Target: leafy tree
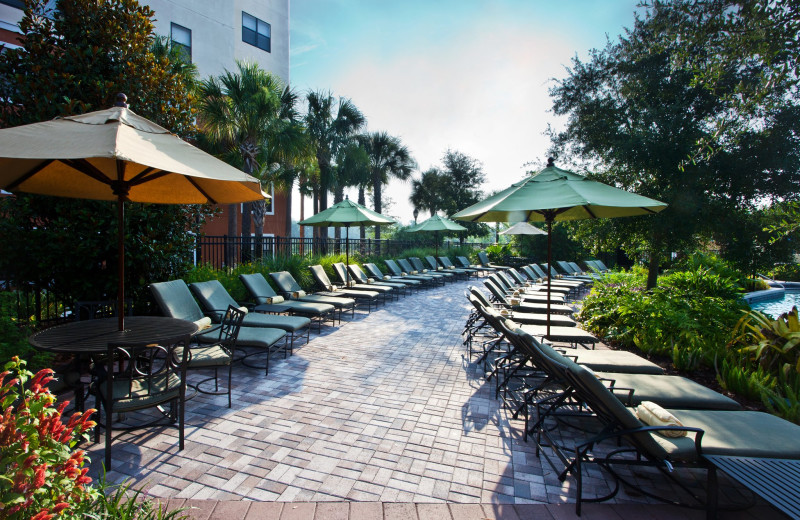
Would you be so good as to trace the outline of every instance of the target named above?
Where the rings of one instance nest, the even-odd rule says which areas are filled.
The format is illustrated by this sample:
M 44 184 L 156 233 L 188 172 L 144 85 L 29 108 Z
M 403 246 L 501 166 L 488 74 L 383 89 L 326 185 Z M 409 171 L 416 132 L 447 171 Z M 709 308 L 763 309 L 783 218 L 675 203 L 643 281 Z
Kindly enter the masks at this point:
M 412 204 L 416 209 L 429 211 L 431 216 L 435 215 L 441 206 L 441 199 L 445 189 L 445 181 L 442 174 L 439 169 L 434 167 L 429 169 L 422 173 L 421 178 L 412 180 L 412 190 L 409 199 Z
M 358 140 L 353 140 L 341 149 L 337 163 L 337 176 L 341 185 L 352 186 L 356 186 L 358 190 L 357 202 L 362 205 L 366 205 L 366 192 L 370 185 L 371 180 L 370 159 L 365 148 L 360 144 Z M 359 234 L 362 241 L 365 237 L 365 226 L 360 226 Z
M 401 142 L 399 138 L 392 136 L 385 132 L 374 132 L 361 136 L 361 144 L 365 150 L 370 162 L 370 172 L 374 203 L 374 210 L 380 214 L 382 210 L 382 186 L 389 183 L 389 178 L 393 177 L 402 180 L 408 179 L 416 165 L 408 149 Z M 381 239 L 380 226 L 375 226 L 375 239 Z
M 255 63 L 237 62 L 237 72 L 226 71 L 218 77 L 211 77 L 200 84 L 200 108 L 203 128 L 213 142 L 221 148 L 223 160 L 242 169 L 245 173 L 262 177 L 267 166 L 260 160 L 278 122 L 284 85 L 278 77 L 262 69 Z M 242 261 L 250 260 L 250 243 L 253 203 L 245 203 L 242 221 Z M 228 207 L 228 236 L 237 236 L 237 203 Z M 227 263 L 232 264 L 233 259 L 229 258 Z
M 726 92 L 721 82 L 714 91 L 698 83 L 692 70 L 675 67 L 675 55 L 686 51 L 683 41 L 675 40 L 668 45 L 661 36 L 665 5 L 659 4 L 659 9 L 649 10 L 645 19 L 637 19 L 633 29 L 616 43 L 610 43 L 603 51 L 594 51 L 586 64 L 575 58 L 567 77 L 551 90 L 555 114 L 568 116 L 566 130 L 553 134 L 554 148 L 561 153 L 569 152 L 575 157 L 600 169 L 595 175 L 600 180 L 668 203 L 669 207 L 657 216 L 585 222 L 577 226 L 585 238 L 592 235 L 604 237 L 607 246 L 622 245 L 630 255 L 649 254 L 648 287 L 654 287 L 659 265 L 667 251 L 683 251 L 729 231 L 726 219 L 731 213 L 753 209 L 756 201 L 792 196 L 798 179 L 798 161 L 794 149 L 798 133 L 796 108 L 788 97 L 782 103 L 763 107 L 761 123 L 739 133 L 738 138 L 712 154 L 691 161 L 698 143 L 706 141 L 714 131 L 714 121 L 729 109 L 728 95 L 739 81 L 748 81 L 751 71 L 747 69 L 729 71 Z
M 305 120 L 307 132 L 313 143 L 319 169 L 318 207 L 314 211 L 321 211 L 327 209 L 327 194 L 337 183 L 333 161 L 342 146 L 367 123 L 365 117 L 349 99 L 339 98 L 338 105 L 331 92 L 312 91 L 307 94 L 308 105 Z M 319 237 L 327 237 L 327 227 L 316 228 Z
M 443 166 L 440 171 L 444 183 L 440 207 L 447 215 L 451 215 L 476 203 L 484 197 L 480 187 L 485 181 L 485 174 L 481 163 L 463 153 L 452 150 L 447 150 L 442 159 Z M 486 226 L 480 223 L 466 222 L 459 222 L 469 230 L 469 234 L 485 234 Z M 463 243 L 464 237 L 463 233 L 460 238 Z
M 158 42 L 153 35 L 152 10 L 132 0 L 58 0 L 58 17 L 47 11 L 45 0 L 27 0 L 20 28 L 26 35 L 21 49 L 5 49 L 0 58 L 0 123 L 3 127 L 30 123 L 110 107 L 117 92 L 128 93 L 131 109 L 187 139 L 195 135 L 192 85 L 194 70 L 163 42 Z M 116 206 L 110 203 L 19 194 L 1 201 L 0 240 L 7 245 L 0 256 L 0 270 L 12 274 L 17 283 L 33 283 L 71 299 L 108 299 L 116 295 Z M 142 302 L 146 283 L 181 275 L 187 265 L 194 243 L 189 231 L 197 231 L 208 210 L 189 206 L 131 204 L 126 204 L 126 285 L 129 295 Z

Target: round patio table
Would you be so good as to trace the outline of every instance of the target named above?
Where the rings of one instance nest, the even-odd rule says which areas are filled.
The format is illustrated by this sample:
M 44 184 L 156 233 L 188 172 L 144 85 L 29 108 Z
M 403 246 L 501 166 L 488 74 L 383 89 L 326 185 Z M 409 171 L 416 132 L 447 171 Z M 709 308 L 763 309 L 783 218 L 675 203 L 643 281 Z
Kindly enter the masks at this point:
M 107 352 L 108 343 L 132 343 L 157 342 L 161 340 L 194 333 L 198 327 L 190 321 L 166 317 L 150 316 L 127 316 L 125 320 L 125 330 L 118 331 L 118 321 L 116 317 L 73 322 L 49 328 L 34 334 L 29 338 L 29 343 L 39 350 L 57 353 L 96 354 Z

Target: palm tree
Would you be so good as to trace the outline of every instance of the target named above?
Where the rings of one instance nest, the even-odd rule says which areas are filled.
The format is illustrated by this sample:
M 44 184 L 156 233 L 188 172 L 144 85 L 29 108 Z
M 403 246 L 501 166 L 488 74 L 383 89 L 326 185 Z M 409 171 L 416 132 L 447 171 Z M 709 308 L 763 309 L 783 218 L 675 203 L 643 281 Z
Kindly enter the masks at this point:
M 331 162 L 348 138 L 354 134 L 365 125 L 366 121 L 365 117 L 349 99 L 339 98 L 337 108 L 333 96 L 330 92 L 312 91 L 307 94 L 308 109 L 305 118 L 307 132 L 314 145 L 320 174 L 319 199 L 319 211 L 327 209 L 327 193 L 336 186 L 335 172 Z M 319 227 L 318 236 L 327 237 L 327 227 Z
M 445 186 L 445 182 L 439 169 L 434 167 L 422 173 L 421 178 L 412 180 L 412 188 L 409 200 L 416 209 L 429 211 L 431 216 L 435 215 L 442 205 L 442 197 Z
M 399 138 L 391 136 L 385 132 L 374 132 L 364 135 L 361 139 L 362 145 L 365 149 L 370 160 L 370 170 L 375 211 L 380 213 L 382 209 L 382 186 L 388 183 L 391 176 L 402 180 L 407 180 L 416 166 L 415 162 L 411 156 L 409 151 L 401 142 Z M 375 238 L 380 240 L 380 227 L 375 226 Z
M 364 206 L 366 202 L 366 191 L 371 183 L 370 161 L 365 149 L 360 143 L 358 139 L 352 139 L 349 143 L 342 148 L 337 159 L 337 175 L 341 186 L 356 186 L 358 189 L 358 198 L 357 202 Z M 360 225 L 360 237 L 363 241 L 365 234 L 365 227 Z
M 274 132 L 274 124 L 279 117 L 284 86 L 279 78 L 259 68 L 257 64 L 237 61 L 238 73 L 226 71 L 218 77 L 212 77 L 200 83 L 200 124 L 210 139 L 224 148 L 223 159 L 232 164 L 242 168 L 247 174 L 262 176 L 264 166 L 259 162 L 267 142 Z M 252 203 L 245 203 L 242 222 L 242 251 L 244 262 L 250 259 L 250 238 Z M 228 236 L 237 236 L 237 204 L 228 207 Z

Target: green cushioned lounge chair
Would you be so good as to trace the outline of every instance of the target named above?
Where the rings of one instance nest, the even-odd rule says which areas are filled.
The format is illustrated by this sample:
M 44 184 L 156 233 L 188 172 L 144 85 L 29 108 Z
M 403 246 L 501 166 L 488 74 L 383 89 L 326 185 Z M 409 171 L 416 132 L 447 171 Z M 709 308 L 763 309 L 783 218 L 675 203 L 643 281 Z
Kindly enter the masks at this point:
M 403 284 L 411 292 L 414 288 L 418 289 L 423 286 L 423 281 L 417 279 L 399 276 L 385 275 L 375 263 L 365 263 L 364 267 L 372 278 L 396 284 Z
M 351 276 L 344 263 L 340 262 L 332 263 L 332 267 L 339 281 L 336 285 L 341 288 L 345 288 L 345 284 L 349 283 L 346 288 L 353 290 L 378 292 L 383 299 L 384 303 L 390 299 L 394 299 L 397 293 L 393 288 L 387 285 L 379 285 L 373 286 L 365 281 L 362 283 Z
M 492 293 L 492 298 L 496 303 L 500 303 L 515 311 L 534 313 L 547 313 L 548 309 L 547 301 L 538 301 L 519 298 L 516 303 L 512 303 L 511 298 L 490 279 L 485 279 L 484 286 Z M 550 313 L 555 314 L 572 315 L 576 309 L 562 302 L 560 303 L 550 303 Z
M 434 256 L 426 256 L 424 259 L 424 264 L 426 263 L 432 270 L 450 273 L 457 277 L 464 279 L 468 278 L 471 272 L 461 269 L 457 269 L 454 265 L 450 264 L 453 267 L 449 267 L 443 263 L 440 264 Z
M 481 272 L 480 268 L 465 267 L 457 265 L 452 262 L 449 257 L 445 256 L 439 256 L 438 259 L 442 266 L 443 266 L 447 269 L 457 269 L 466 272 L 468 276 L 473 276 L 477 278 Z
M 397 259 L 395 260 L 386 260 L 385 262 L 391 273 L 396 276 L 411 277 L 409 278 L 418 279 L 427 283 L 435 285 L 444 285 L 444 277 L 437 274 L 417 271 L 406 259 Z
M 291 314 L 306 317 L 317 322 L 320 331 L 323 322 L 329 320 L 334 324 L 336 317 L 336 308 L 333 304 L 318 302 L 306 302 L 291 300 L 278 295 L 260 272 L 251 274 L 240 274 L 239 278 L 247 290 L 255 305 L 272 304 L 288 307 Z
M 402 295 L 405 297 L 408 285 L 401 283 L 393 282 L 384 278 L 370 277 L 366 275 L 359 265 L 355 264 L 349 264 L 347 268 L 352 279 L 361 284 L 365 284 L 370 287 L 386 286 L 392 288 L 392 293 L 396 295 Z
M 355 290 L 357 289 L 340 287 L 332 283 L 324 269 L 321 265 L 311 265 L 309 269 L 318 288 L 324 291 L 326 295 L 339 295 L 354 299 L 359 304 L 366 304 L 368 312 L 370 312 L 374 303 L 376 307 L 383 296 L 381 292 L 364 289 Z
M 288 271 L 275 272 L 270 273 L 270 277 L 278 288 L 284 298 L 289 301 L 294 301 L 329 304 L 339 309 L 339 320 L 341 323 L 341 318 L 343 311 L 349 310 L 353 318 L 356 304 L 356 300 L 341 293 L 319 292 L 311 294 L 307 294 Z
M 480 262 L 480 266 L 484 268 L 491 268 L 496 270 L 500 270 L 507 269 L 509 266 L 504 266 L 491 263 L 486 252 L 482 251 L 478 253 L 478 257 Z
M 504 316 L 510 318 L 519 323 L 525 324 L 546 325 L 547 321 L 547 314 L 543 312 L 537 312 L 513 311 L 510 304 L 500 301 L 494 304 L 476 287 L 470 287 L 469 291 L 485 308 L 490 309 L 498 307 L 497 311 Z M 559 314 L 551 314 L 551 324 L 556 326 L 573 327 L 577 326 L 577 323 L 567 315 Z
M 416 257 L 409 257 L 408 260 L 414 268 L 416 270 L 419 272 L 423 272 L 427 270 L 429 274 L 432 273 L 444 277 L 445 280 L 450 281 L 455 281 L 457 277 L 455 273 L 450 272 L 446 272 L 444 268 L 440 266 L 437 268 L 432 268 L 424 264 L 420 258 Z

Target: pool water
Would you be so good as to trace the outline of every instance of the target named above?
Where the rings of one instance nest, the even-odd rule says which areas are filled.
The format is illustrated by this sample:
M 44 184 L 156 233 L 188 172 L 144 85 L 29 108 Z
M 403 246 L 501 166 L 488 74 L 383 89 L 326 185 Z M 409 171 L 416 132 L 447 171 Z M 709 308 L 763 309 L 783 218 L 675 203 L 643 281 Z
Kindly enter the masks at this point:
M 752 309 L 762 312 L 776 318 L 781 314 L 789 312 L 794 305 L 800 308 L 800 291 L 785 291 L 783 298 L 750 303 Z

